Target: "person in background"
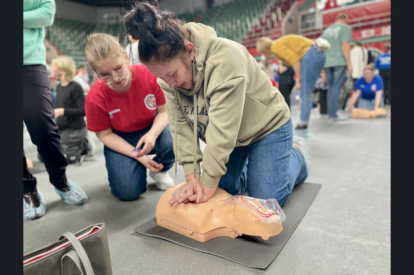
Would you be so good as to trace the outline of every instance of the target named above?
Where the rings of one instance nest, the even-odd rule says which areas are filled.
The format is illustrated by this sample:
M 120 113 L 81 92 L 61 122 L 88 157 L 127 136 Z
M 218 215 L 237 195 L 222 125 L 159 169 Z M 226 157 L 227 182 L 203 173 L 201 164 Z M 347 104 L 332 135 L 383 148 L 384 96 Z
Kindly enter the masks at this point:
M 278 74 L 279 86 L 279 90 L 282 94 L 289 108 L 291 108 L 290 103 L 290 95 L 292 90 L 295 85 L 295 81 L 294 76 L 295 73 L 292 67 L 287 66 L 282 63 L 284 62 L 280 62 L 280 63 L 277 74 Z
M 328 88 L 327 84 L 326 75 L 323 69 L 318 79 L 315 87 L 319 90 L 319 110 L 321 115 L 327 115 L 327 92 Z
M 37 147 L 39 153 L 44 161 L 50 182 L 55 186 L 55 190 L 62 200 L 71 205 L 81 205 L 88 198 L 81 188 L 76 185 L 73 181 L 67 179 L 66 172 L 67 162 L 62 150 L 57 126 L 53 120 L 55 114 L 51 99 L 51 95 L 50 84 L 46 70 L 46 51 L 43 41 L 45 35 L 44 28 L 53 24 L 54 16 L 56 9 L 55 4 L 53 0 L 40 0 L 36 1 L 28 0 L 23 0 L 23 119 L 32 141 Z M 26 158 L 23 153 L 23 219 L 34 219 L 42 217 L 46 212 L 46 207 L 44 203 L 44 197 L 37 188 L 37 179 L 28 171 Z
M 115 37 L 102 33 L 95 33 L 89 36 L 85 49 L 86 60 L 99 79 L 92 87 L 86 98 L 85 108 L 89 130 L 96 133 L 97 138 L 104 144 L 104 153 L 111 192 L 117 198 L 124 201 L 131 201 L 136 199 L 147 190 L 147 169 L 151 170 L 148 175 L 155 180 L 157 189 L 164 190 L 173 186 L 174 182 L 167 171 L 174 165 L 174 153 L 172 137 L 170 131 L 164 95 L 154 76 L 142 65 L 130 65 L 127 54 Z M 150 158 L 147 154 L 157 154 L 154 158 Z M 138 157 L 138 153 L 144 154 Z M 136 149 L 143 149 L 137 152 Z
M 293 68 L 296 78 L 294 89 L 300 89 L 301 107 L 300 121 L 295 128 L 294 134 L 305 138 L 310 137 L 311 133 L 308 126 L 312 104 L 311 97 L 318 77 L 325 63 L 325 52 L 318 50 L 318 47 L 315 41 L 299 35 L 286 35 L 274 41 L 267 37 L 263 37 L 258 40 L 256 46 L 257 53 L 263 54 L 270 59 L 273 53 L 281 62 Z
M 384 86 L 385 101 L 384 104 L 390 104 L 391 106 L 391 46 L 386 44 L 385 48 L 385 52 L 377 57 L 376 61 L 375 62 L 375 68 L 379 70 L 379 73 L 383 80 Z
M 350 56 L 350 46 L 352 31 L 351 27 L 347 23 L 348 18 L 346 14 L 341 13 L 337 15 L 335 23 L 325 29 L 321 37 L 325 39 L 330 43 L 331 47 L 326 53 L 326 61 L 324 66 L 324 70 L 326 73 L 328 85 L 327 105 L 328 117 L 328 121 L 335 121 L 346 120 L 347 117 L 338 115 L 337 112 L 339 108 L 339 101 L 342 87 L 346 79 L 345 73 L 347 69 L 351 75 L 352 73 L 352 66 Z
M 73 81 L 74 81 L 81 85 L 82 88 L 85 96 L 86 96 L 90 89 L 89 78 L 89 74 L 87 68 L 84 64 L 79 64 L 77 68 L 77 74 L 74 78 Z
M 139 59 L 139 52 L 138 50 L 139 42 L 138 38 L 137 40 L 133 39 L 131 35 L 128 35 L 129 40 L 131 43 L 126 46 L 126 51 L 129 58 L 130 62 L 131 65 L 140 64 L 142 64 Z
M 62 147 L 67 159 L 68 163 L 76 163 L 80 164 L 87 153 L 88 148 L 86 138 L 87 140 L 87 133 L 86 124 L 84 119 L 85 115 L 85 111 L 84 107 L 85 99 L 84 92 L 82 88 L 78 83 L 74 81 L 75 72 L 75 65 L 73 59 L 67 56 L 60 56 L 53 60 L 50 68 L 51 76 L 59 79 L 60 83 L 57 87 L 56 92 L 57 92 L 55 110 L 55 116 L 61 137 L 61 141 Z
M 266 72 L 266 70 L 265 66 L 263 62 L 259 62 L 261 63 L 258 63 L 261 69 L 265 72 Z M 277 88 L 277 84 L 275 80 L 273 79 L 275 78 L 270 77 L 272 78 L 269 78 L 273 86 Z
M 356 41 L 354 46 L 351 50 L 350 53 L 351 62 L 352 66 L 352 72 L 351 76 L 353 81 L 354 87 L 354 92 L 356 89 L 356 82 L 363 74 L 364 68 L 369 64 L 368 61 L 368 50 L 364 48 L 361 42 L 360 41 Z M 345 100 L 344 98 L 342 109 L 345 110 L 346 106 L 346 104 L 350 95 L 350 93 L 346 93 Z M 358 101 L 354 104 L 357 106 Z
M 351 113 L 353 106 L 359 97 L 359 108 L 364 109 L 371 110 L 375 110 L 379 108 L 384 106 L 383 97 L 383 81 L 380 75 L 376 75 L 374 72 L 375 67 L 374 63 L 370 63 L 370 64 L 366 66 L 363 72 L 363 76 L 358 79 L 356 83 L 356 92 L 352 95 L 348 109 L 348 112 Z

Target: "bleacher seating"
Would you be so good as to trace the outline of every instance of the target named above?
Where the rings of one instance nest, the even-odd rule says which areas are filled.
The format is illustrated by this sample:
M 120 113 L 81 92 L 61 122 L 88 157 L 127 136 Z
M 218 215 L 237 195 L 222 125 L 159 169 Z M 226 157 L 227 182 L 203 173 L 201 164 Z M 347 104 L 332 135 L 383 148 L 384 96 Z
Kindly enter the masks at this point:
M 270 6 L 262 17 L 256 18 L 256 22 L 253 28 L 243 40 L 242 44 L 246 46 L 246 48 L 251 49 L 255 47 L 257 39 L 264 36 L 267 36 L 273 39 L 280 37 L 282 35 L 281 26 L 282 21 L 284 17 L 295 1 L 296 0 L 275 0 Z
M 257 20 L 259 18 L 264 14 L 267 7 L 273 0 L 258 0 L 254 1 L 248 0 L 236 0 L 211 8 L 199 22 L 208 25 L 214 28 L 219 36 L 240 42 L 246 36 Z
M 201 23 L 211 26 L 216 30 L 218 36 L 234 40 L 240 43 L 248 41 L 253 45 L 259 36 L 266 35 L 277 29 L 283 16 L 290 7 L 292 0 L 235 0 L 212 8 L 205 15 L 200 12 L 180 14 L 176 17 L 186 22 L 190 22 L 199 19 Z M 81 63 L 85 63 L 84 50 L 88 34 L 96 32 L 102 32 L 110 34 L 119 38 L 122 45 L 125 46 L 129 43 L 127 36 L 123 34 L 123 28 L 122 24 L 103 24 L 95 25 L 56 18 L 53 26 L 47 28 L 47 38 L 59 49 L 61 53 L 70 56 L 74 59 L 76 64 Z
M 91 33 L 95 27 L 95 25 L 86 23 L 78 22 L 70 20 L 55 18 L 54 23 L 51 27 L 46 28 L 46 38 L 56 46 L 60 51 L 60 52 L 73 58 L 76 64 L 85 62 L 84 52 L 84 48 L 86 44 L 87 40 L 87 35 Z

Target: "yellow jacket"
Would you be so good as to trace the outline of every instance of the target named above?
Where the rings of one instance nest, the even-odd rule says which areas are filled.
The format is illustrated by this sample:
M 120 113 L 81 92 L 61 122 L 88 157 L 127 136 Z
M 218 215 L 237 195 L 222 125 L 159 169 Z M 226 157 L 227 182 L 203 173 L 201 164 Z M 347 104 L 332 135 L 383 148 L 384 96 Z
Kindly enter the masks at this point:
M 272 53 L 280 60 L 285 64 L 291 67 L 305 55 L 310 48 L 315 42 L 312 40 L 302 36 L 298 35 L 286 35 L 278 39 L 273 42 L 271 48 Z

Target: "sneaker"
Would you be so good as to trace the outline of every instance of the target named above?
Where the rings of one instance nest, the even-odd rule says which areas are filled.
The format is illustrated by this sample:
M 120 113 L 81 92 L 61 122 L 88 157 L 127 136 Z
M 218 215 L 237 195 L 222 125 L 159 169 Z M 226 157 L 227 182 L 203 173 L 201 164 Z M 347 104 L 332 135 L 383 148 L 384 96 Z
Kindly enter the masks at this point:
M 328 121 L 331 122 L 344 121 L 348 120 L 348 117 L 344 116 L 338 116 L 334 117 L 328 117 Z
M 165 190 L 173 186 L 174 186 L 174 182 L 170 175 L 169 176 L 168 172 L 159 172 L 155 173 L 151 171 L 150 170 L 149 175 L 155 182 L 156 183 L 156 187 L 161 190 Z
M 292 147 L 300 152 L 304 158 L 308 174 L 309 174 L 310 170 L 310 159 L 308 145 L 306 139 L 294 135 L 293 138 L 293 142 Z
M 36 190 L 34 191 L 23 195 L 23 218 L 27 220 L 31 220 L 39 218 L 45 215 L 46 211 L 46 207 L 43 201 L 44 196 L 43 195 L 40 191 Z
M 299 136 L 299 137 L 308 138 L 312 136 L 312 134 L 310 130 L 307 125 L 300 125 L 298 124 L 294 130 L 293 134 Z
M 85 155 L 84 161 L 87 162 L 95 162 L 98 160 L 92 155 Z
M 82 189 L 75 184 L 75 183 L 68 179 L 68 184 L 70 189 L 68 190 L 63 191 L 56 188 L 55 189 L 56 193 L 61 197 L 63 201 L 71 205 L 81 205 L 85 202 L 84 201 L 88 199 L 88 197 Z

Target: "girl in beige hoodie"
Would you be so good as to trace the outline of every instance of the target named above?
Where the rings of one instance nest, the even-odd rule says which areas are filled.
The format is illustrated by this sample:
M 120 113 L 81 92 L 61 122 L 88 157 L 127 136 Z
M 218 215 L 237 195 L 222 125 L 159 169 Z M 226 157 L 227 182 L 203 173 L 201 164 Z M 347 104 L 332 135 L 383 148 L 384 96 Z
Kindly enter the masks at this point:
M 166 97 L 167 111 L 174 142 L 174 150 L 177 162 L 183 166 L 187 183 L 175 191 L 169 203 L 204 202 L 213 196 L 217 186 L 234 195 L 241 194 L 247 189 L 250 196 L 264 199 L 275 198 L 282 206 L 295 185 L 307 179 L 306 144 L 302 139 L 293 145 L 296 149 L 292 149 L 293 136 L 289 109 L 280 92 L 271 84 L 270 80 L 244 46 L 230 40 L 217 37 L 216 33 L 211 27 L 195 23 L 185 23 L 174 19 L 172 13 L 161 9 L 157 1 L 140 2 L 126 15 L 124 24 L 127 33 L 135 39 L 140 39 L 139 50 L 141 62 L 158 78 L 158 82 Z M 207 144 L 203 155 L 199 147 L 199 137 Z M 203 173 L 201 175 L 200 162 L 202 162 Z M 144 155 L 148 153 L 143 151 L 139 154 Z

